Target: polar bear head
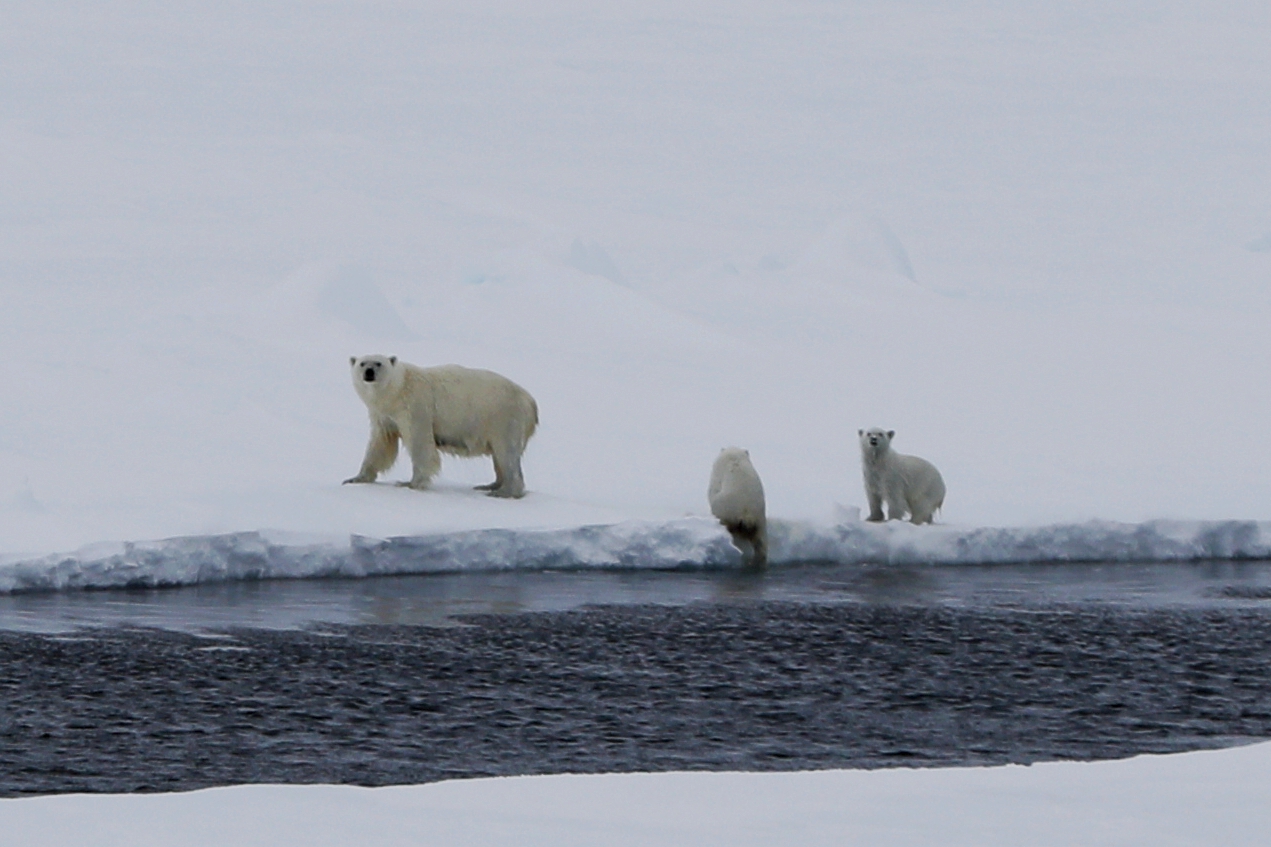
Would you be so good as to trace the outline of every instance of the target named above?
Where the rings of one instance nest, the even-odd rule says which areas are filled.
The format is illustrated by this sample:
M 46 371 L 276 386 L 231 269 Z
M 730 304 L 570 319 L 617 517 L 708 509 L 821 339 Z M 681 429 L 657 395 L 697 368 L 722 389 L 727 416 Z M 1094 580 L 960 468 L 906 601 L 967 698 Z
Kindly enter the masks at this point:
M 369 355 L 360 357 L 350 357 L 350 363 L 354 387 L 363 400 L 369 404 L 373 402 L 374 398 L 381 397 L 400 385 L 403 378 L 404 368 L 396 356 Z
M 895 434 L 895 430 L 884 430 L 878 427 L 874 427 L 867 430 L 858 430 L 859 437 L 862 450 L 866 455 L 880 456 L 889 450 L 891 442 Z

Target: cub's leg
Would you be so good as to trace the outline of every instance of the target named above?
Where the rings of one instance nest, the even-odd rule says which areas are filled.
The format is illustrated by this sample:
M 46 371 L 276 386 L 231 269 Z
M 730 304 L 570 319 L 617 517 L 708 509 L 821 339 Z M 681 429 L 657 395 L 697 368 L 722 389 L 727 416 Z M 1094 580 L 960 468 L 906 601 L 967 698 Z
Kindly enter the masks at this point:
M 901 495 L 889 491 L 886 496 L 886 500 L 888 508 L 888 520 L 903 520 L 910 511 L 907 499 Z
M 866 520 L 873 522 L 881 522 L 885 520 L 882 506 L 883 500 L 880 494 L 876 492 L 867 490 L 867 499 L 869 507 L 869 515 Z
M 767 546 L 766 527 L 746 522 L 739 522 L 724 525 L 731 535 L 734 547 L 743 552 L 743 559 L 748 566 L 761 569 L 767 565 Z M 749 549 L 749 555 L 745 554 Z

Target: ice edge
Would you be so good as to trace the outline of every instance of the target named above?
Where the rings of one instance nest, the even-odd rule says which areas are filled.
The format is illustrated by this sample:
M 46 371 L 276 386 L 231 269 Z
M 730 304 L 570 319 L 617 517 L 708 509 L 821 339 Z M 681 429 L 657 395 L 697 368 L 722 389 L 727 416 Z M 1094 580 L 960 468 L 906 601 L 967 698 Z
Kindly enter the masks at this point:
M 630 522 L 553 530 L 495 529 L 384 538 L 353 535 L 346 539 L 306 540 L 260 531 L 95 545 L 70 553 L 0 563 L 0 593 L 106 588 L 178 586 L 242 580 L 298 578 L 356 578 L 381 575 L 493 570 L 739 568 L 741 558 L 717 523 L 703 517 L 661 522 Z M 1271 521 L 1154 521 L 1132 524 L 1099 521 L 1033 527 L 981 528 L 852 522 L 822 525 L 785 521 L 770 522 L 772 566 L 807 561 L 891 564 L 1025 563 L 1090 561 L 1135 562 L 1271 558 Z

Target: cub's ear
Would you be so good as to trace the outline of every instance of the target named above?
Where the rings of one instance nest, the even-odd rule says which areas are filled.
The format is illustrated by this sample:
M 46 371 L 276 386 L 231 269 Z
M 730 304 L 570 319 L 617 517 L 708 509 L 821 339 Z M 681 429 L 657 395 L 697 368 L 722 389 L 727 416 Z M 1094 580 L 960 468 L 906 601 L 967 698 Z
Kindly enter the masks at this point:
M 858 429 L 858 437 L 863 437 L 864 433 L 864 429 Z
M 397 357 L 395 356 L 390 356 L 389 360 L 391 365 L 396 365 L 397 361 Z
M 895 432 L 894 430 L 889 430 L 887 433 L 889 439 L 894 438 Z
M 356 357 L 352 355 L 349 359 L 350 365 L 352 366 L 356 364 Z

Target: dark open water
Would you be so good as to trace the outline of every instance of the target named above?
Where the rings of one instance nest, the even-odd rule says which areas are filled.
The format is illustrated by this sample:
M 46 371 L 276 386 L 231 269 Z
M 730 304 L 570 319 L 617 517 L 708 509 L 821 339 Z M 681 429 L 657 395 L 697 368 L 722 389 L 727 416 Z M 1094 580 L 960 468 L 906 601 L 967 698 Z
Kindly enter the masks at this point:
M 689 769 L 779 769 L 955 765 L 1102 758 L 1230 745 L 1271 737 L 1271 563 L 893 568 L 808 565 L 756 576 L 716 573 L 556 573 L 413 577 L 340 582 L 259 583 L 163 591 L 0 597 L 0 795 L 63 792 L 171 791 L 242 782 L 334 782 L 376 785 L 502 774 Z

